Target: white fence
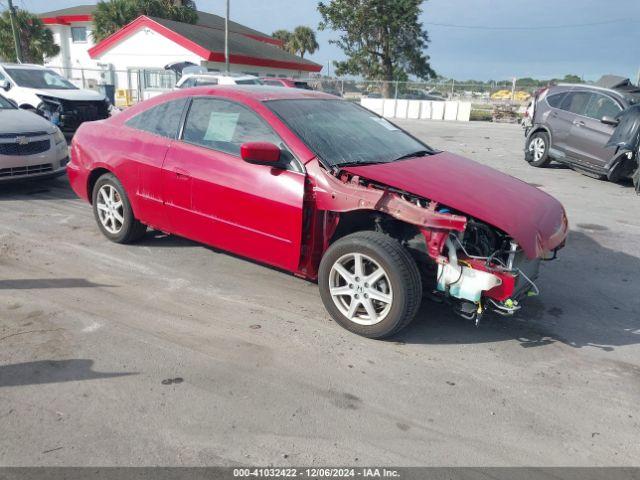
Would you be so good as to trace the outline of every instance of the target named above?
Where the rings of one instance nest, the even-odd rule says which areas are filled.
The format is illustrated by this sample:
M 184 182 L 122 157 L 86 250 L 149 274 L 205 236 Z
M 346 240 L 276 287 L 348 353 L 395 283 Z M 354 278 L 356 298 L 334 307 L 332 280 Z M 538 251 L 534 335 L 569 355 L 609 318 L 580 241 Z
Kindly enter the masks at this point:
M 456 121 L 469 121 L 471 112 L 471 102 L 461 101 L 438 101 L 422 100 L 369 98 L 363 97 L 360 101 L 362 106 L 378 114 L 387 118 L 406 119 L 422 119 Z

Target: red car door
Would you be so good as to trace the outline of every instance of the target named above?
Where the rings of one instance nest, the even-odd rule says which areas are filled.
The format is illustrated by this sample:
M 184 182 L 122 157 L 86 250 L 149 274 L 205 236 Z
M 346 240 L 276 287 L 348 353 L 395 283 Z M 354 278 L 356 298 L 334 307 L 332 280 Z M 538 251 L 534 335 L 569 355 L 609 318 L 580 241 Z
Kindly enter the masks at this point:
M 124 157 L 125 161 L 121 163 L 121 171 L 118 172 L 125 183 L 125 188 L 134 193 L 132 200 L 138 219 L 154 228 L 163 229 L 168 229 L 168 221 L 160 190 L 163 162 L 170 144 L 177 136 L 178 130 L 186 102 L 185 97 L 159 104 L 129 119 L 124 125 L 134 130 L 128 130 L 124 139 L 120 138 L 114 139 L 115 143 L 126 141 L 122 145 L 120 154 Z M 127 184 L 133 179 L 136 184 Z
M 291 156 L 280 138 L 260 116 L 247 107 L 234 102 L 209 97 L 193 99 L 184 124 L 182 139 L 173 143 L 167 153 L 163 167 L 163 193 L 172 231 L 180 235 L 244 256 L 289 270 L 296 270 L 299 261 L 302 231 L 302 217 L 305 176 L 299 168 L 277 168 L 247 163 L 240 158 L 240 144 L 252 141 L 268 141 L 280 146 L 285 157 Z M 292 167 L 298 164 L 291 157 Z

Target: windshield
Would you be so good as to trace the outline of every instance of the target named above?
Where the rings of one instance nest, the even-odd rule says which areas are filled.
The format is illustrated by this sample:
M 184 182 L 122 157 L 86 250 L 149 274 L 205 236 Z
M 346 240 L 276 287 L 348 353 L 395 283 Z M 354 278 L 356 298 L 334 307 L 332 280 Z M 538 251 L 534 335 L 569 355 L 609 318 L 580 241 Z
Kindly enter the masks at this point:
M 311 150 L 330 166 L 339 166 L 349 164 L 382 163 L 390 162 L 410 154 L 431 149 L 410 136 L 384 119 L 357 105 L 343 100 L 273 100 L 264 103 L 275 113 L 300 137 Z
M 8 75 L 14 80 L 16 84 L 22 87 L 38 89 L 46 89 L 65 90 L 78 89 L 74 85 L 52 70 L 44 69 L 6 68 Z
M 12 104 L 8 100 L 1 96 L 0 97 L 0 110 L 5 109 L 15 109 L 16 107 Z

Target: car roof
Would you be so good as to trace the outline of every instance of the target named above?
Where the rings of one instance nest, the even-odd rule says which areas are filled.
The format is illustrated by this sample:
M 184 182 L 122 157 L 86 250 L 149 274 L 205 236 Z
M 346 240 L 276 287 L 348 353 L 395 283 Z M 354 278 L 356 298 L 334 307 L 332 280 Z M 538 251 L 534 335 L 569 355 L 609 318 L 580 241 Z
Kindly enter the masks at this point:
M 558 83 L 560 84 L 554 85 L 549 89 L 554 90 L 566 91 L 575 90 L 590 90 L 622 96 L 621 92 L 617 90 L 603 87 L 595 85 L 585 84 L 578 84 L 562 83 Z
M 273 100 L 296 99 L 337 99 L 338 97 L 325 93 L 317 91 L 300 89 L 287 89 L 280 87 L 273 87 L 262 85 L 220 85 L 216 86 L 206 86 L 190 88 L 181 90 L 188 96 L 198 95 L 212 95 L 221 94 L 228 97 L 242 99 L 248 99 L 262 102 Z
M 165 102 L 186 97 L 196 97 L 209 96 L 238 101 L 242 103 L 263 102 L 274 100 L 343 100 L 338 97 L 322 92 L 304 89 L 286 88 L 261 85 L 216 85 L 214 86 L 204 86 L 179 89 L 156 96 L 130 107 L 120 114 L 110 117 L 110 121 L 120 124 L 124 123 L 137 114 Z

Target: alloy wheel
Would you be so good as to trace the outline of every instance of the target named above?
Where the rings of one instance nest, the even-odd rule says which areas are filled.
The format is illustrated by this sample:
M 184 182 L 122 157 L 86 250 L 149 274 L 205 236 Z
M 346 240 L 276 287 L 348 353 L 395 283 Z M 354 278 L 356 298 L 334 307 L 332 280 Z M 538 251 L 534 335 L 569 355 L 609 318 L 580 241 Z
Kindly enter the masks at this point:
M 534 161 L 540 161 L 544 155 L 546 147 L 544 139 L 541 137 L 536 137 L 530 142 L 529 147 L 529 151 L 533 152 Z
M 332 300 L 343 315 L 355 323 L 362 325 L 373 325 L 382 321 L 389 314 L 393 301 L 393 294 L 390 281 L 386 272 L 378 263 L 369 256 L 359 253 L 349 253 L 339 258 L 332 266 L 329 276 L 329 287 Z
M 116 235 L 122 230 L 124 222 L 124 208 L 122 199 L 115 187 L 109 184 L 105 184 L 100 189 L 97 196 L 96 205 L 100 222 L 107 232 Z

